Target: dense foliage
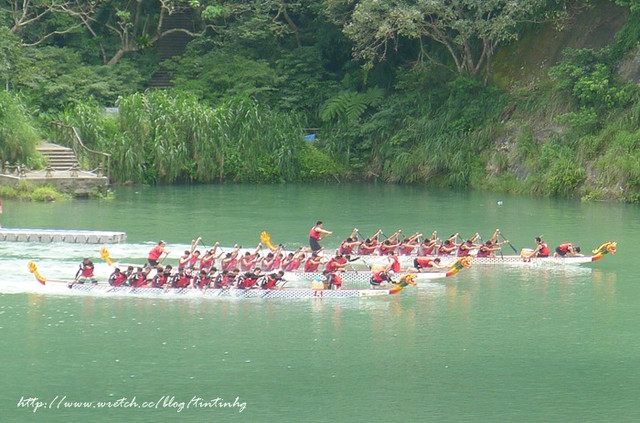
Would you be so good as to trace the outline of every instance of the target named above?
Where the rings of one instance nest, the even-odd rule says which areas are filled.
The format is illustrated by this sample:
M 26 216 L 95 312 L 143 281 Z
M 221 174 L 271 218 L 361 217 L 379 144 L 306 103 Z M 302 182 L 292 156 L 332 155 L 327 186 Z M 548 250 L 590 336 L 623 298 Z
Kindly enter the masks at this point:
M 0 0 L 0 72 L 6 92 L 0 98 L 0 150 L 3 160 L 36 162 L 34 147 L 40 139 L 50 137 L 48 122 L 60 119 L 77 127 L 87 145 L 113 154 L 111 175 L 115 182 L 153 183 L 272 182 L 363 179 L 586 198 L 609 198 L 636 202 L 640 200 L 640 159 L 638 155 L 640 107 L 637 84 L 619 72 L 621 63 L 636 54 L 640 36 L 640 7 L 636 0 L 435 1 L 374 0 L 157 0 L 81 2 L 66 0 L 52 2 Z M 545 42 L 586 15 L 601 15 L 628 14 L 614 44 L 602 49 L 580 48 L 566 49 L 561 59 L 550 66 L 528 67 L 517 46 Z M 157 71 L 171 72 L 172 88 L 159 91 L 148 89 Z M 166 60 L 178 34 L 190 40 L 184 52 Z M 520 63 L 528 78 L 514 78 L 514 68 Z M 104 107 L 118 107 L 118 114 L 104 114 Z M 305 141 L 305 134 L 315 134 L 315 141 Z
M 213 108 L 200 101 L 191 94 L 167 91 L 154 91 L 144 94 L 139 93 L 120 98 L 118 102 L 119 114 L 106 116 L 101 107 L 82 104 L 68 111 L 63 119 L 78 128 L 89 148 L 112 152 L 112 176 L 115 180 L 154 183 L 233 181 L 238 182 L 277 182 L 325 179 L 337 173 L 338 169 L 327 156 L 309 146 L 300 135 L 300 123 L 296 114 L 275 112 L 251 99 L 230 99 Z
M 31 118 L 23 103 L 18 97 L 11 93 L 7 92 L 0 92 L 0 157 L 2 157 L 2 163 L 6 162 L 15 163 L 25 163 L 31 165 L 35 164 L 36 157 L 35 150 L 40 141 L 40 138 L 34 126 Z

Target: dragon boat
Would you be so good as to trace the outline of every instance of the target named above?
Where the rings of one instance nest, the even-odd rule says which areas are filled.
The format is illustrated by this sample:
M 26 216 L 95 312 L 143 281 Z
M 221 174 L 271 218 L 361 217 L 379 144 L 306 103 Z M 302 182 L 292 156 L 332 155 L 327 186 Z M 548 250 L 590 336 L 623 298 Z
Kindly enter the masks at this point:
M 413 281 L 417 283 L 447 278 L 455 275 L 463 269 L 471 267 L 471 257 L 459 258 L 445 269 L 436 269 L 411 273 L 407 272 L 403 272 L 395 274 L 391 278 L 401 278 L 411 276 Z M 339 273 L 344 287 L 353 288 L 364 288 L 370 286 L 370 282 L 374 272 L 369 270 L 357 271 L 350 270 Z M 323 280 L 323 272 L 285 272 L 283 278 L 293 284 L 307 283 L 311 281 Z
M 598 261 L 608 254 L 616 254 L 617 250 L 617 242 L 606 242 L 599 247 L 593 250 L 591 255 L 579 256 L 551 257 L 527 257 L 532 250 L 523 249 L 520 254 L 506 255 L 496 255 L 493 257 L 484 257 L 468 256 L 472 265 L 480 265 L 512 264 L 533 265 L 579 265 L 591 263 Z M 355 268 L 363 269 L 378 265 L 383 265 L 389 262 L 388 256 L 371 256 L 351 256 L 352 263 Z M 413 267 L 413 262 L 418 256 L 397 256 L 402 267 L 403 268 Z M 441 265 L 450 265 L 460 258 L 453 256 L 428 256 L 432 258 L 437 257 L 441 259 Z
M 80 294 L 87 293 L 99 295 L 127 296 L 161 298 L 246 298 L 269 299 L 339 298 L 364 297 L 374 297 L 397 294 L 409 285 L 416 286 L 415 275 L 404 275 L 395 283 L 380 289 L 326 289 L 313 283 L 311 288 L 283 287 L 278 287 L 274 289 L 246 289 L 234 288 L 218 289 L 208 288 L 202 289 L 190 287 L 186 288 L 168 288 L 146 287 L 112 286 L 107 283 L 82 283 L 75 281 L 53 280 L 43 277 L 39 272 L 34 262 L 28 262 L 28 268 L 38 282 L 47 288 L 45 292 L 60 294 Z

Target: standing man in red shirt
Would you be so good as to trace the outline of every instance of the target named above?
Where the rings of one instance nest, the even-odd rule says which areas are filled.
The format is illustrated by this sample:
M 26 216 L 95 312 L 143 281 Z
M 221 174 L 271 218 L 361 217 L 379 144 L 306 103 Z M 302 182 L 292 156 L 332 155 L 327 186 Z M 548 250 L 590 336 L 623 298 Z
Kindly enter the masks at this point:
M 156 246 L 151 249 L 148 255 L 148 261 L 150 266 L 154 267 L 158 266 L 159 262 L 158 261 L 160 257 L 164 254 L 168 254 L 171 252 L 165 248 L 167 244 L 163 241 L 160 241 Z
M 309 243 L 312 251 L 314 252 L 318 251 L 322 248 L 319 243 L 323 239 L 323 235 L 329 236 L 333 233 L 322 228 L 323 222 L 321 221 L 317 221 L 316 225 L 312 227 L 309 233 Z

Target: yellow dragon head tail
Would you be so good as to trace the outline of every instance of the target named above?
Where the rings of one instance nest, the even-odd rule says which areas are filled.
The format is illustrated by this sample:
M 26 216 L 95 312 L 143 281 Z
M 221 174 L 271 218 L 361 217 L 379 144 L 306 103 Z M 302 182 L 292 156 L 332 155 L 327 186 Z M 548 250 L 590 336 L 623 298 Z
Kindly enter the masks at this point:
M 458 259 L 451 265 L 451 266 L 449 270 L 446 274 L 447 277 L 455 275 L 457 273 L 464 268 L 469 268 L 471 267 L 471 263 L 472 257 L 463 257 Z
M 405 287 L 409 285 L 411 285 L 416 286 L 417 284 L 415 281 L 416 275 L 414 274 L 404 274 L 400 279 L 394 287 L 389 290 L 389 294 L 394 294 L 399 292 Z
M 36 264 L 32 261 L 31 260 L 28 264 L 29 271 L 33 274 L 37 281 L 43 285 L 45 285 L 46 281 L 46 279 L 42 276 L 38 272 Z
M 104 247 L 100 250 L 101 259 L 102 258 L 110 267 L 113 263 L 113 260 L 110 259 L 110 254 L 108 250 Z
M 271 251 L 275 251 L 277 248 L 276 246 L 272 244 L 270 235 L 265 231 L 263 231 L 260 236 L 260 241 L 268 247 Z
M 616 254 L 617 250 L 617 242 L 606 242 L 596 249 L 592 251 L 593 256 L 593 261 L 596 261 L 600 259 L 605 255 L 609 253 L 614 254 Z

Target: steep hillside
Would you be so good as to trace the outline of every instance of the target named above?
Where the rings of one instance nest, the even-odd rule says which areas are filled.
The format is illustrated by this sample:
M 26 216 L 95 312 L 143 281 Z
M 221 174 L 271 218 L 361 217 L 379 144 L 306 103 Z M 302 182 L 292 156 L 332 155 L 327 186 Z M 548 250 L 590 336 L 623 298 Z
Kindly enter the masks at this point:
M 608 1 L 601 1 L 592 8 L 586 8 L 574 11 L 571 17 L 560 30 L 552 24 L 546 24 L 526 32 L 518 42 L 504 48 L 496 55 L 493 72 L 493 82 L 508 90 L 529 86 L 544 78 L 549 67 L 557 63 L 562 57 L 562 51 L 566 48 L 589 48 L 598 49 L 611 44 L 615 41 L 615 35 L 625 23 L 628 17 L 628 10 L 617 6 Z
M 527 31 L 520 41 L 501 50 L 497 55 L 493 69 L 492 82 L 510 93 L 512 100 L 493 127 L 494 148 L 487 154 L 486 187 L 492 189 L 594 199 L 603 199 L 636 202 L 640 199 L 640 165 L 635 163 L 636 145 L 640 145 L 640 132 L 638 128 L 638 104 L 631 93 L 625 101 L 612 100 L 610 107 L 603 101 L 610 92 L 613 96 L 634 92 L 635 88 L 619 88 L 623 83 L 615 84 L 615 69 L 610 76 L 595 69 L 609 69 L 609 64 L 575 63 L 576 78 L 582 77 L 579 95 L 589 95 L 594 104 L 581 103 L 574 97 L 575 91 L 558 88 L 559 82 L 549 76 L 550 67 L 561 63 L 565 48 L 594 50 L 584 57 L 595 57 L 603 47 L 616 44 L 616 36 L 629 20 L 629 11 L 601 0 L 594 7 L 576 10 L 561 31 L 549 24 Z M 637 48 L 615 67 L 626 81 L 640 80 L 640 56 Z M 563 84 L 574 76 L 564 76 Z

